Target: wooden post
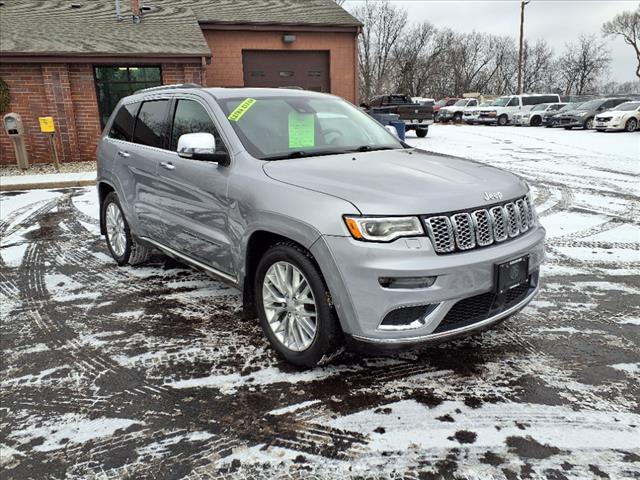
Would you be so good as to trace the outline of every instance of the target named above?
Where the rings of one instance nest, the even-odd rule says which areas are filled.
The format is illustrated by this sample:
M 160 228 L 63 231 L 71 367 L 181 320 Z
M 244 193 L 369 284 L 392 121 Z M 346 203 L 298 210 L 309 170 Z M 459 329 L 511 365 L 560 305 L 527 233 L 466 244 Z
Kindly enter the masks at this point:
M 60 167 L 58 158 L 57 151 L 55 144 L 55 138 L 54 140 L 55 133 L 49 133 L 51 134 L 47 134 L 52 157 L 53 158 L 55 167 L 58 172 L 60 171 Z
M 520 31 L 519 47 L 518 68 L 518 77 L 517 94 L 522 95 L 522 73 L 523 51 L 523 38 L 524 16 L 525 6 L 532 0 L 522 0 L 521 3 Z

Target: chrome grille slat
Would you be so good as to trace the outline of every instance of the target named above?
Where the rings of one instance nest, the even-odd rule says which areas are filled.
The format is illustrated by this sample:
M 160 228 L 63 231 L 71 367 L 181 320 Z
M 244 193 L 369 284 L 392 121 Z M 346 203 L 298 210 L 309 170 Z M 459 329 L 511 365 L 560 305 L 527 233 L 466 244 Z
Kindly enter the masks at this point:
M 467 213 L 460 213 L 452 216 L 451 220 L 456 244 L 460 250 L 468 250 L 476 247 L 475 233 L 471 216 Z
M 523 197 L 513 201 L 494 206 L 488 209 L 480 209 L 470 212 L 460 212 L 422 218 L 437 253 L 451 253 L 457 251 L 467 251 L 479 247 L 483 247 L 508 240 L 526 232 L 534 226 L 535 213 L 528 197 Z
M 455 249 L 453 231 L 449 217 L 445 216 L 439 216 L 435 217 L 431 217 L 426 220 L 426 224 L 428 232 L 434 244 L 435 250 L 440 253 L 446 253 L 453 252 Z
M 473 219 L 476 235 L 476 239 L 478 246 L 488 246 L 494 242 L 492 222 L 489 212 L 483 209 L 474 211 L 471 215 Z

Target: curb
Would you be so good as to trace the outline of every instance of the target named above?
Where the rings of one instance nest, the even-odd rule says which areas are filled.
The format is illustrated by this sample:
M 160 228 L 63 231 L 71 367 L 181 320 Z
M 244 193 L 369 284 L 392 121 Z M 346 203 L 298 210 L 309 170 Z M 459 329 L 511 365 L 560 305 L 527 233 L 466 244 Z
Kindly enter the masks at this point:
M 92 186 L 96 184 L 96 180 L 76 180 L 58 181 L 35 183 L 15 184 L 3 185 L 0 178 L 0 192 L 24 190 L 45 189 L 64 188 L 68 188 L 88 186 Z

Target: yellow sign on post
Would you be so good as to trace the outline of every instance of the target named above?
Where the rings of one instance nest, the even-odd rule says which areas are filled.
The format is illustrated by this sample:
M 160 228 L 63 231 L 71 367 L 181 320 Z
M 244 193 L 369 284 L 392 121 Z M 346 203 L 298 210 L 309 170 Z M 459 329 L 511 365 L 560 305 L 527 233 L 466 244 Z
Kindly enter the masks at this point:
M 50 117 L 39 117 L 38 120 L 39 118 L 40 129 L 42 133 L 55 133 L 55 126 L 53 117 L 48 116 Z

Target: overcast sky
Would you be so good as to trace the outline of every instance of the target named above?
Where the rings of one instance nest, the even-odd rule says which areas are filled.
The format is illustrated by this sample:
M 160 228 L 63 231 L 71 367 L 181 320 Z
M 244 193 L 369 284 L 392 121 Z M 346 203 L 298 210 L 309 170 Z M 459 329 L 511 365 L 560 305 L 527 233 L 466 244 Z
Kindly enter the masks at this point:
M 639 0 L 532 0 L 525 10 L 525 38 L 531 41 L 541 38 L 545 39 L 557 54 L 563 49 L 566 42 L 574 41 L 581 33 L 600 33 L 602 23 L 622 11 L 635 9 Z M 448 27 L 456 31 L 480 31 L 511 36 L 517 40 L 519 33 L 520 0 L 391 0 L 394 4 L 408 10 L 410 21 L 418 22 L 426 20 L 438 27 Z M 612 59 L 610 75 L 610 79 L 619 82 L 637 80 L 635 73 L 635 54 L 631 46 L 625 44 L 621 38 L 607 40 Z M 364 0 L 347 0 L 345 7 L 349 9 Z

